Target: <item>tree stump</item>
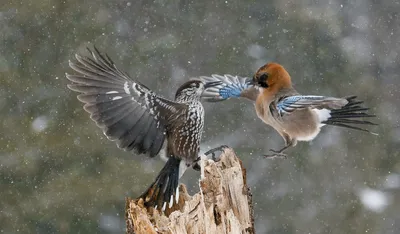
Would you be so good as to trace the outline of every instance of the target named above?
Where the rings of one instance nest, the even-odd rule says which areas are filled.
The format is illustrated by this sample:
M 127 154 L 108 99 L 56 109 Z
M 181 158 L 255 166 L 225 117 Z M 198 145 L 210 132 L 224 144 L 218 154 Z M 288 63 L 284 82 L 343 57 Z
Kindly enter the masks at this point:
M 242 163 L 231 149 L 225 149 L 218 162 L 210 160 L 202 160 L 201 177 L 199 183 L 200 191 L 192 197 L 188 195 L 185 185 L 180 184 L 180 193 L 179 202 L 169 209 L 162 213 L 152 208 L 146 208 L 143 204 L 143 200 L 133 200 L 129 198 L 126 199 L 126 221 L 128 234 L 197 234 L 204 233 L 215 234 L 254 233 L 254 223 L 252 201 L 252 196 L 246 182 L 246 172 L 242 165 Z

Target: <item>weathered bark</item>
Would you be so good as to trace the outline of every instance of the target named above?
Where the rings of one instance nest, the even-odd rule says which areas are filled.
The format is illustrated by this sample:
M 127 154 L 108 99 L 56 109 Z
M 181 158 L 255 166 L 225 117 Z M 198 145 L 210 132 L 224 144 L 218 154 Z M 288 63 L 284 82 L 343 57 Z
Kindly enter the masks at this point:
M 133 200 L 127 197 L 126 204 L 126 212 L 127 234 L 155 234 L 159 233 L 166 234 L 194 234 L 207 233 L 212 234 L 216 233 L 220 234 L 247 233 L 254 233 L 254 225 L 252 201 L 252 196 L 246 182 L 246 172 L 239 160 L 231 149 L 226 149 L 222 155 L 220 161 L 214 163 L 212 160 L 202 161 L 203 165 L 201 173 L 203 178 L 199 180 L 200 192 L 192 196 L 188 196 L 186 188 L 182 183 L 180 186 L 180 194 L 179 203 L 163 214 L 151 208 L 146 209 L 143 204 L 143 200 Z

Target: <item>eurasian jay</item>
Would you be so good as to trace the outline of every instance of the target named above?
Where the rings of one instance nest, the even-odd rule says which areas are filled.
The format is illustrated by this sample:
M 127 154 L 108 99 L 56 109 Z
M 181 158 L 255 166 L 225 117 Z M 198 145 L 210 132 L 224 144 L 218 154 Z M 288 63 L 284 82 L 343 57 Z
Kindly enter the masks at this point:
M 373 123 L 359 118 L 376 117 L 365 112 L 369 109 L 359 105 L 364 102 L 356 100 L 356 96 L 351 96 L 342 98 L 308 95 L 301 95 L 293 88 L 290 75 L 280 64 L 274 63 L 268 63 L 257 70 L 252 79 L 228 75 L 213 75 L 209 77 L 204 76 L 200 78 L 206 81 L 222 81 L 223 84 L 207 89 L 203 94 L 202 98 L 211 102 L 222 101 L 234 97 L 244 97 L 255 102 L 255 106 L 258 117 L 265 123 L 271 126 L 282 136 L 285 141 L 285 146 L 278 150 L 269 149 L 273 153 L 265 156 L 270 157 L 276 156 L 285 157 L 284 151 L 291 146 L 295 146 L 298 141 L 312 141 L 318 134 L 322 126 L 327 125 L 331 125 L 349 128 L 363 131 L 377 135 L 377 134 L 365 129 L 361 128 L 355 125 L 377 125 Z

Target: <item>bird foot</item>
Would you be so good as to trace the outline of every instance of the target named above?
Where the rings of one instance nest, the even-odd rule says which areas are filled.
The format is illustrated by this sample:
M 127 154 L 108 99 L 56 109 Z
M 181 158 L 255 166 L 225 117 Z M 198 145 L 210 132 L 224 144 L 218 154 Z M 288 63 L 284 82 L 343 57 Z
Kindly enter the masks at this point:
M 220 160 L 220 156 L 216 157 L 215 152 L 219 151 L 223 152 L 224 150 L 225 149 L 230 147 L 226 145 L 221 145 L 221 146 L 214 148 L 204 153 L 205 156 L 207 156 L 211 154 L 211 159 L 216 162 Z M 201 159 L 201 157 L 198 157 L 194 163 L 192 167 L 194 170 L 199 171 L 201 170 L 201 166 L 200 166 L 199 162 Z
M 216 157 L 215 154 L 215 152 L 220 151 L 221 153 L 227 148 L 229 148 L 229 146 L 225 145 L 221 145 L 221 146 L 214 148 L 204 153 L 207 157 L 210 153 L 212 155 L 211 157 L 213 161 L 217 161 L 216 162 L 220 160 L 220 156 Z
M 280 152 L 282 151 L 278 151 L 271 149 L 269 150 L 274 154 L 268 154 L 264 155 L 264 157 L 270 159 L 277 158 L 281 158 L 285 159 L 287 158 L 287 154 Z
M 194 170 L 199 171 L 201 170 L 201 167 L 199 163 L 199 160 L 195 162 L 192 167 Z
M 201 159 L 201 157 L 198 157 L 194 162 L 192 168 L 197 171 L 200 171 L 201 169 L 200 163 L 199 163 Z

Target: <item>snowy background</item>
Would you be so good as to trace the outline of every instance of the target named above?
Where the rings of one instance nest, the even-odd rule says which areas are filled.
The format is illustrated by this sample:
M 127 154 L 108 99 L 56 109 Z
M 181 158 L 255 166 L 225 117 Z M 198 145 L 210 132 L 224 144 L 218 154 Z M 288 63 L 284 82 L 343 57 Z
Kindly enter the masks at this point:
M 67 63 L 77 52 L 86 53 L 85 47 L 94 45 L 111 56 L 118 67 L 162 95 L 172 98 L 178 86 L 191 77 L 216 73 L 251 76 L 259 66 L 269 61 L 275 61 L 284 65 L 290 73 L 296 88 L 300 93 L 336 96 L 358 95 L 379 116 L 376 120 L 380 125 L 372 129 L 381 135 L 377 136 L 340 128 L 326 127 L 312 143 L 300 143 L 289 151 L 288 160 L 266 160 L 260 156 L 270 148 L 278 148 L 283 145 L 283 140 L 275 131 L 258 120 L 251 103 L 245 100 L 231 100 L 217 104 L 205 103 L 206 117 L 203 151 L 220 144 L 227 144 L 234 148 L 248 170 L 248 181 L 253 193 L 257 233 L 279 234 L 304 233 L 374 233 L 391 234 L 400 233 L 400 77 L 400 3 L 395 0 L 330 0 L 312 1 L 308 0 L 240 1 L 139 0 L 135 1 L 114 0 L 82 1 L 2 0 L 0 7 L 0 233 L 124 233 L 124 205 L 126 196 L 137 197 L 152 181 L 163 164 L 161 160 L 144 158 L 118 149 L 113 142 L 109 142 L 91 120 L 76 98 L 76 94 L 66 88 L 65 72 L 71 72 Z M 190 193 L 197 192 L 198 172 L 189 171 L 181 181 L 189 185 Z

